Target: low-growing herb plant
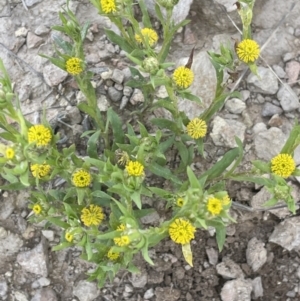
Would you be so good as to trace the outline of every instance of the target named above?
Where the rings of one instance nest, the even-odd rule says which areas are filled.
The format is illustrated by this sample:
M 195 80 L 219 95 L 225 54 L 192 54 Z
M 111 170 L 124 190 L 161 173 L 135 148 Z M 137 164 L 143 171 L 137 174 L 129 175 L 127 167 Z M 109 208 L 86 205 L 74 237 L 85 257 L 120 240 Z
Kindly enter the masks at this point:
M 178 29 L 188 24 L 187 20 L 175 25 L 172 19 L 172 10 L 179 0 L 156 0 L 155 10 L 162 27 L 162 37 L 154 30 L 143 0 L 133 4 L 133 0 L 90 0 L 100 14 L 104 14 L 119 28 L 121 36 L 107 29 L 106 36 L 126 52 L 128 57 L 135 66 L 130 67 L 132 78 L 125 84 L 143 91 L 145 102 L 138 113 L 141 117 L 157 108 L 163 108 L 171 113 L 172 119 L 154 118 L 150 120 L 157 130 L 147 129 L 140 118 L 138 134 L 130 123 L 124 133 L 122 119 L 111 107 L 106 113 L 100 112 L 94 87 L 91 83 L 93 75 L 88 69 L 85 59 L 83 45 L 89 25 L 81 26 L 76 17 L 67 6 L 59 15 L 62 24 L 52 28 L 65 35 L 66 39 L 55 36 L 55 57 L 46 57 L 54 64 L 72 75 L 87 100 L 77 106 L 93 120 L 93 130 L 84 133 L 82 137 L 88 137 L 86 154 L 84 158 L 78 155 L 74 145 L 62 149 L 56 145 L 60 135 L 54 133 L 44 116 L 40 124 L 32 124 L 24 118 L 17 95 L 1 60 L 0 121 L 1 133 L 0 156 L 0 172 L 7 183 L 0 188 L 4 190 L 30 189 L 30 206 L 34 214 L 29 218 L 33 222 L 47 221 L 63 229 L 61 241 L 53 250 L 76 246 L 82 249 L 82 258 L 97 264 L 97 268 L 90 274 L 90 280 L 96 279 L 101 287 L 108 277 L 111 281 L 122 267 L 136 273 L 137 269 L 132 263 L 133 255 L 139 252 L 149 264 L 154 264 L 148 252 L 149 248 L 153 247 L 166 237 L 181 246 L 183 255 L 189 265 L 193 265 L 191 243 L 198 229 L 214 228 L 220 252 L 225 242 L 226 225 L 235 221 L 230 215 L 232 200 L 226 189 L 226 180 L 253 182 L 265 186 L 273 195 L 266 205 L 273 205 L 283 199 L 291 211 L 295 214 L 295 203 L 291 195 L 291 188 L 286 181 L 287 177 L 300 175 L 293 158 L 293 152 L 300 142 L 300 127 L 296 124 L 281 152 L 269 162 L 254 161 L 252 170 L 240 173 L 236 170 L 243 158 L 243 146 L 241 141 L 236 137 L 236 147 L 228 151 L 221 159 L 202 174 L 195 173 L 191 167 L 196 154 L 204 155 L 204 141 L 207 135 L 210 119 L 222 108 L 227 98 L 240 96 L 238 92 L 228 92 L 223 76 L 228 70 L 235 71 L 239 64 L 247 64 L 252 72 L 256 73 L 256 62 L 260 53 L 259 45 L 251 36 L 251 23 L 254 0 L 238 0 L 238 9 L 243 25 L 241 40 L 234 45 L 221 45 L 219 53 L 208 52 L 217 76 L 217 82 L 215 96 L 210 107 L 199 116 L 191 120 L 178 107 L 178 98 L 184 98 L 201 104 L 201 99 L 188 90 L 194 79 L 192 68 L 193 51 L 186 66 L 178 66 L 171 75 L 168 68 L 175 64 L 166 61 L 174 35 Z M 141 223 L 141 218 L 154 212 L 154 208 L 144 208 L 144 198 L 165 201 L 167 209 L 172 213 L 169 219 L 163 220 L 157 226 L 146 226 Z M 180 165 L 172 168 L 166 155 L 171 148 L 176 149 L 180 157 Z M 152 175 L 168 182 L 168 190 L 162 186 L 149 186 Z M 168 93 L 166 98 L 155 99 L 155 90 L 163 85 Z M 138 22 L 133 13 L 134 4 L 139 4 L 143 22 Z M 53 182 L 59 178 L 62 186 L 45 186 L 49 181 Z M 104 145 L 102 151 L 97 150 L 99 142 Z

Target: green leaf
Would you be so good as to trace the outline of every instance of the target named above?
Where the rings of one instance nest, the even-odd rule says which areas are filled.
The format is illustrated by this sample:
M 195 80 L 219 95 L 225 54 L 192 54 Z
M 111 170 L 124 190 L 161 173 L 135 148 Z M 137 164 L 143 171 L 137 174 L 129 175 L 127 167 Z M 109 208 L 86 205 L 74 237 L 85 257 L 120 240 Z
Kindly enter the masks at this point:
M 157 211 L 151 208 L 149 209 L 145 209 L 133 210 L 133 213 L 136 218 L 139 219 L 143 217 L 153 213 Z
M 189 243 L 182 245 L 182 252 L 185 259 L 188 264 L 192 267 L 193 267 L 193 255 L 191 249 L 190 243 Z
M 82 205 L 86 194 L 86 192 L 84 188 L 76 188 L 77 197 L 77 201 L 79 205 Z
M 87 260 L 90 261 L 93 255 L 91 243 L 88 237 L 87 236 L 87 240 L 85 245 L 85 249 L 87 256 Z
M 270 173 L 271 171 L 271 169 L 270 162 L 267 163 L 259 160 L 254 160 L 256 161 L 252 161 L 252 164 L 258 169 L 265 173 Z
M 83 42 L 85 38 L 89 27 L 90 26 L 90 22 L 86 22 L 83 27 L 82 27 L 80 32 L 81 38 L 81 39 Z
M 10 133 L 6 132 L 2 132 L 1 134 L 0 132 L 0 137 L 8 141 L 10 141 L 16 143 L 17 141 L 17 139 Z
M 148 11 L 145 4 L 144 0 L 140 0 L 138 1 L 142 14 L 142 20 L 144 27 L 151 28 L 152 26 L 149 16 Z
M 105 29 L 105 33 L 109 40 L 115 44 L 119 45 L 121 49 L 128 53 L 130 53 L 134 50 L 132 46 L 123 38 L 115 33 L 114 31 L 107 29 Z
M 199 182 L 197 178 L 191 168 L 188 165 L 187 169 L 187 173 L 191 187 L 191 188 L 196 189 L 200 189 L 198 190 L 202 191 L 202 187 L 201 187 Z
M 101 234 L 97 235 L 97 239 L 99 240 L 103 240 L 112 239 L 117 236 L 118 231 L 110 231 L 112 232 L 108 232 Z
M 187 91 L 178 91 L 178 93 L 182 98 L 187 99 L 191 101 L 195 102 L 202 105 L 202 103 L 201 99 L 197 96 Z
M 97 150 L 97 143 L 98 143 L 101 132 L 100 130 L 96 132 L 89 138 L 89 139 L 87 143 L 87 152 L 90 157 L 93 158 L 97 159 L 99 156 Z
M 166 168 L 161 166 L 156 163 L 152 163 L 152 164 L 148 166 L 148 169 L 154 174 L 162 177 L 168 180 L 170 180 L 177 184 L 181 185 L 183 183 L 169 170 L 171 169 Z
M 25 186 L 28 187 L 30 186 L 29 179 L 29 174 L 27 170 L 26 172 L 21 175 L 20 176 L 19 178 L 21 183 Z
M 216 230 L 216 238 L 219 251 L 220 253 L 222 250 L 225 242 L 226 236 L 226 228 L 224 227 L 217 227 Z
M 81 111 L 87 114 L 94 119 L 96 119 L 96 111 L 85 102 L 81 102 L 81 103 L 77 105 L 77 108 Z
M 92 196 L 96 197 L 105 198 L 109 198 L 110 200 L 111 196 L 104 192 L 99 190 L 95 191 L 94 190 L 91 194 Z
M 176 134 L 180 134 L 181 130 L 178 126 L 176 122 L 167 119 L 161 118 L 152 118 L 150 122 L 162 129 L 168 129 L 175 133 Z
M 0 189 L 5 190 L 22 190 L 28 186 L 25 186 L 21 183 L 10 183 L 12 184 L 4 185 L 0 186 Z
M 145 240 L 145 244 L 143 248 L 141 250 L 142 255 L 146 262 L 147 262 L 151 265 L 155 265 L 154 264 L 152 260 L 149 256 L 148 249 L 148 242 L 146 238 Z
M 165 153 L 174 143 L 175 139 L 175 135 L 172 135 L 172 136 L 168 138 L 168 139 L 164 141 L 159 144 L 159 148 L 160 152 Z
M 263 206 L 268 207 L 270 207 L 276 205 L 278 202 L 278 200 L 274 197 L 272 198 L 263 204 Z
M 85 158 L 85 162 L 91 165 L 96 167 L 100 170 L 103 170 L 105 167 L 105 162 L 104 162 L 100 160 L 98 160 L 94 158 Z
M 57 251 L 73 246 L 73 244 L 69 242 L 63 242 L 56 246 L 53 246 L 51 250 L 53 251 Z
M 124 139 L 125 137 L 124 132 L 122 128 L 122 122 L 119 116 L 114 112 L 112 108 L 109 108 L 107 112 L 107 117 L 110 122 L 112 126 L 114 141 L 115 143 L 119 143 L 123 144 L 124 143 Z
M 287 140 L 280 153 L 283 154 L 290 154 L 292 155 L 297 146 L 300 144 L 300 125 L 295 124 L 291 131 Z
M 169 98 L 163 98 L 165 99 L 161 99 L 157 100 L 155 103 L 154 102 L 151 108 L 152 111 L 158 108 L 165 108 L 167 110 L 173 115 L 176 113 L 176 109 L 174 105 L 170 100 Z
M 136 191 L 131 194 L 131 198 L 139 209 L 143 208 L 142 207 L 141 199 L 140 194 L 140 193 Z
M 235 181 L 242 181 L 255 183 L 262 186 L 271 187 L 274 185 L 271 180 L 261 177 L 248 176 L 232 175 L 229 178 Z
M 45 217 L 46 221 L 47 220 L 53 224 L 60 227 L 64 229 L 67 229 L 71 226 L 68 223 L 64 222 L 60 219 L 56 217 Z

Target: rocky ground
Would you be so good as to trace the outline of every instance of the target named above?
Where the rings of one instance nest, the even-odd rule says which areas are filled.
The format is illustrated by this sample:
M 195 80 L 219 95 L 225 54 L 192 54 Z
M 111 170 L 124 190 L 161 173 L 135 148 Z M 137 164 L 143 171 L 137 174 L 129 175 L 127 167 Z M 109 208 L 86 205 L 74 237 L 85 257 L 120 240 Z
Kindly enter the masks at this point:
M 300 218 L 298 213 L 293 217 L 284 209 L 269 211 L 259 210 L 269 196 L 266 189 L 247 184 L 230 183 L 229 192 L 234 201 L 247 207 L 233 207 L 232 214 L 239 222 L 227 228 L 227 238 L 223 252 L 219 254 L 213 233 L 198 231 L 196 238 L 192 243 L 194 258 L 194 268 L 190 267 L 183 261 L 180 248 L 168 240 L 161 242 L 150 254 L 156 266 L 150 266 L 137 256 L 135 260 L 141 271 L 138 276 L 123 272 L 111 283 L 100 289 L 93 283 L 86 282 L 86 273 L 94 267 L 79 258 L 80 251 L 74 248 L 52 253 L 50 248 L 59 242 L 60 230 L 43 224 L 33 225 L 26 221 L 30 213 L 27 194 L 2 191 L 0 201 L 0 300 L 15 301 L 102 301 L 113 300 L 194 301 L 300 300 Z M 235 147 L 234 135 L 243 140 L 245 152 L 244 166 L 248 166 L 253 159 L 269 160 L 280 151 L 295 120 L 299 119 L 300 25 L 300 2 L 291 0 L 257 0 L 254 12 L 254 38 L 263 46 L 262 57 L 259 61 L 259 73 L 262 80 L 246 72 L 239 83 L 230 83 L 229 87 L 241 91 L 242 99 L 230 99 L 211 123 L 206 145 L 208 163 L 217 161 L 229 148 Z M 20 95 L 24 113 L 33 123 L 39 119 L 39 110 L 47 107 L 47 117 L 63 137 L 62 144 L 75 142 L 80 149 L 78 138 L 89 126 L 88 119 L 77 110 L 76 105 L 83 100 L 83 96 L 76 88 L 72 79 L 37 54 L 53 55 L 53 40 L 56 34 L 50 27 L 59 22 L 57 13 L 65 3 L 65 0 L 0 0 L 0 53 Z M 215 74 L 205 51 L 218 49 L 219 43 L 239 38 L 231 19 L 239 25 L 237 14 L 231 0 L 195 0 L 190 9 L 188 18 L 193 21 L 183 30 L 176 35 L 170 59 L 179 63 L 186 59 L 187 54 L 195 46 L 193 69 L 196 75 L 192 91 L 203 99 L 204 107 L 209 105 L 214 93 Z M 131 118 L 129 114 L 144 100 L 141 93 L 123 85 L 129 77 L 128 61 L 119 47 L 110 43 L 104 35 L 103 27 L 114 28 L 108 19 L 99 16 L 87 0 L 74 1 L 70 5 L 82 22 L 89 20 L 91 24 L 85 44 L 87 64 L 94 73 L 94 84 L 97 88 L 99 106 L 104 112 L 111 105 L 125 118 Z M 179 104 L 190 118 L 197 116 L 204 109 L 185 100 Z M 142 222 L 151 224 L 164 220 L 163 203 L 153 202 L 158 212 Z M 299 178 L 290 180 L 294 190 L 295 200 L 299 200 Z M 176 20 L 183 17 L 184 8 L 177 10 Z M 300 165 L 300 148 L 295 153 L 295 161 Z M 183 7 L 189 8 L 190 1 L 186 1 Z M 202 168 L 197 161 L 193 168 Z

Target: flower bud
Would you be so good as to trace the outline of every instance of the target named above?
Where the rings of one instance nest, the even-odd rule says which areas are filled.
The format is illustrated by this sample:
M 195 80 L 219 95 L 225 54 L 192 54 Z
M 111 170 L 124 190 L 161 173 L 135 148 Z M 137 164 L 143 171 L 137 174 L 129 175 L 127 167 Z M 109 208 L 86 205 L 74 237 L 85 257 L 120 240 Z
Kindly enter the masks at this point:
M 280 185 L 276 185 L 273 191 L 274 193 L 275 198 L 278 200 L 287 200 L 290 195 L 290 187 L 288 186 Z
M 173 8 L 177 3 L 178 5 L 179 0 L 160 0 L 158 1 L 161 6 L 167 9 Z
M 145 58 L 142 64 L 142 66 L 146 72 L 150 73 L 151 75 L 155 75 L 159 69 L 159 63 L 157 59 L 153 57 L 147 57 L 149 58 Z

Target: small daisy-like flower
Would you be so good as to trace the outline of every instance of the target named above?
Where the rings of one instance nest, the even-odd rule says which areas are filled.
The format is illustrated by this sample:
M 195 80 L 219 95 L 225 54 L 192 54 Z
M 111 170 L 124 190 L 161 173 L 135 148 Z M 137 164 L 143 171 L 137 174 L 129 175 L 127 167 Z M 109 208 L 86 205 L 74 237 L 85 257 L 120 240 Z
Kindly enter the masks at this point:
M 29 128 L 28 133 L 28 142 L 30 143 L 35 142 L 37 146 L 47 146 L 50 142 L 52 138 L 52 135 L 50 129 L 41 124 L 39 125 L 35 125 Z
M 184 199 L 183 198 L 179 198 L 176 200 L 176 204 L 178 207 L 182 207 L 184 204 Z
M 42 208 L 39 204 L 35 204 L 32 209 L 35 214 L 38 215 L 41 213 L 42 209 Z
M 72 242 L 73 240 L 73 235 L 68 232 L 65 233 L 65 238 L 68 242 Z
M 230 197 L 227 195 L 223 197 L 222 200 L 222 205 L 225 206 L 229 205 L 231 201 Z
M 126 226 L 124 224 L 120 224 L 117 228 L 116 230 L 122 232 L 126 229 Z
M 280 176 L 284 178 L 288 178 L 294 171 L 296 167 L 295 161 L 294 160 L 292 156 L 288 154 L 280 154 L 276 156 L 271 160 L 271 169 L 274 174 Z
M 194 78 L 194 74 L 192 70 L 184 66 L 181 66 L 176 69 L 175 70 L 173 74 L 173 79 L 176 85 L 179 89 L 185 89 L 189 87 L 193 82 Z
M 7 159 L 13 159 L 15 155 L 15 152 L 13 148 L 9 147 L 8 147 L 5 152 L 5 155 Z
M 260 49 L 258 44 L 256 41 L 249 39 L 245 39 L 238 44 L 236 50 L 237 55 L 240 60 L 246 63 L 251 63 L 255 61 L 259 56 L 260 52 Z
M 144 28 L 142 29 L 141 30 L 141 35 L 140 34 L 135 34 L 135 40 L 139 43 L 143 43 L 142 37 L 141 36 L 142 35 L 145 41 L 146 40 L 147 40 L 150 47 L 154 46 L 158 40 L 158 37 L 157 32 L 150 28 Z
M 189 243 L 193 238 L 194 240 L 194 234 L 196 230 L 196 228 L 188 221 L 184 219 L 180 218 L 179 218 L 170 224 L 169 229 L 169 234 L 172 240 L 176 243 L 181 244 L 183 245 Z
M 207 125 L 205 121 L 199 118 L 193 118 L 188 124 L 186 128 L 187 128 L 187 132 L 189 136 L 190 136 L 194 139 L 198 139 L 203 137 L 206 135 L 207 131 Z
M 76 171 L 72 174 L 72 181 L 74 185 L 75 186 L 81 188 L 89 186 L 91 183 L 91 177 L 90 173 L 83 169 L 80 169 Z
M 125 168 L 129 176 L 133 176 L 138 177 L 144 175 L 144 166 L 140 163 L 137 161 L 129 161 Z
M 124 236 L 114 238 L 114 243 L 119 246 L 127 246 L 130 242 L 129 236 L 126 235 Z
M 114 260 L 118 259 L 120 255 L 118 252 L 113 252 L 112 249 L 110 249 L 107 254 L 107 256 L 109 259 L 113 261 Z
M 36 178 L 41 178 L 46 176 L 50 173 L 51 167 L 50 165 L 46 164 L 34 164 L 30 166 L 30 168 L 32 175 Z
M 82 60 L 76 57 L 72 57 L 66 61 L 66 70 L 69 74 L 73 75 L 77 75 L 81 73 L 83 70 L 81 64 Z
M 96 205 L 90 205 L 89 207 L 85 208 L 82 209 L 81 214 L 81 220 L 85 226 L 89 227 L 89 226 L 93 225 L 98 226 L 103 220 L 105 216 L 104 215 L 102 208 Z
M 115 0 L 101 0 L 100 2 L 102 10 L 105 14 L 107 14 L 111 13 L 116 12 L 116 5 Z
M 213 215 L 219 215 L 222 210 L 222 201 L 216 198 L 209 198 L 207 204 L 207 210 Z

